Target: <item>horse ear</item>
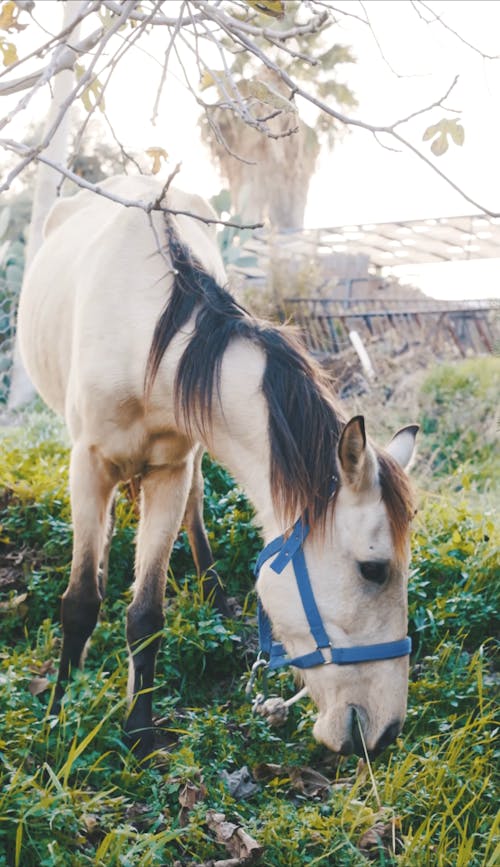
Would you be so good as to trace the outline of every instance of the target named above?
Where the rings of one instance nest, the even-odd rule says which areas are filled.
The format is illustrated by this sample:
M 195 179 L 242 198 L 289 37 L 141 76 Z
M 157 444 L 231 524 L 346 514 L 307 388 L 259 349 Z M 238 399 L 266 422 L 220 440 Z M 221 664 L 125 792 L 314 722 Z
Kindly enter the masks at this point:
M 415 424 L 404 427 L 396 433 L 386 448 L 386 450 L 397 462 L 404 470 L 408 467 L 414 455 L 415 449 L 416 436 L 420 426 Z
M 338 447 L 339 469 L 343 482 L 357 491 L 363 490 L 373 485 L 376 475 L 376 456 L 367 441 L 363 416 L 355 416 L 345 426 L 339 441 Z

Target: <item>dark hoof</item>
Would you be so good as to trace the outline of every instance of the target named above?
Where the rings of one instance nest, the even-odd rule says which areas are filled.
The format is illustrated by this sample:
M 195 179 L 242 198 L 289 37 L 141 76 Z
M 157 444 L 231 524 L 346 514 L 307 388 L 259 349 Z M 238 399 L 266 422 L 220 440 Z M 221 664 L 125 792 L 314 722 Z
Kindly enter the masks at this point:
M 142 764 L 147 764 L 155 748 L 155 737 L 153 729 L 135 729 L 127 730 L 125 725 L 123 737 L 124 744 L 138 762 Z

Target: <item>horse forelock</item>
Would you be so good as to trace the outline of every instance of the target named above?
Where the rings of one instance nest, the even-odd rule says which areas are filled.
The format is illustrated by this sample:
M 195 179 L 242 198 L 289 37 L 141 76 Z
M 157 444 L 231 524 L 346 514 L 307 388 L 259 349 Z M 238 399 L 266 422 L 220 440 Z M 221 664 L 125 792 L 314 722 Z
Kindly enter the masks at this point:
M 378 450 L 377 455 L 379 467 L 379 481 L 381 489 L 382 499 L 387 509 L 396 557 L 401 563 L 406 558 L 410 525 L 416 511 L 414 497 L 409 478 L 401 467 L 391 456 L 384 452 Z
M 287 523 L 293 522 L 299 514 L 307 511 L 310 528 L 324 521 L 332 490 L 332 480 L 337 475 L 336 448 L 344 420 L 335 406 L 322 371 L 309 356 L 292 329 L 286 326 L 277 327 L 250 316 L 236 301 L 201 265 L 170 227 L 167 233 L 174 272 L 171 295 L 156 325 L 147 365 L 145 386 L 147 394 L 152 387 L 164 354 L 175 335 L 195 312 L 195 331 L 182 356 L 177 371 L 175 385 L 176 411 L 190 430 L 196 428 L 205 433 L 210 431 L 214 395 L 219 393 L 222 361 L 230 342 L 237 338 L 249 340 L 263 351 L 266 361 L 262 387 L 269 413 L 268 429 L 271 459 L 270 475 L 271 491 L 275 507 Z

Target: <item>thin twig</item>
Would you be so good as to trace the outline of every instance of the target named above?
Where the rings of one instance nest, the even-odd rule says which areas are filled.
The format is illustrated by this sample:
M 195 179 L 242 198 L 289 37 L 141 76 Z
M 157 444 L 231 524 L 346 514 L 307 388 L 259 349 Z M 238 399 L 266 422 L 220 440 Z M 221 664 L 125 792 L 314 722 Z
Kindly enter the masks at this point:
M 47 165 L 59 172 L 80 187 L 110 200 L 125 207 L 142 209 L 146 214 L 157 211 L 174 215 L 184 215 L 208 224 L 214 224 L 236 228 L 241 230 L 246 229 L 252 230 L 263 228 L 264 223 L 243 224 L 232 221 L 227 221 L 215 218 L 211 218 L 182 209 L 175 209 L 157 206 L 154 201 L 150 202 L 139 200 L 126 199 L 102 188 L 99 184 L 91 183 L 64 166 L 46 157 L 42 153 L 38 153 L 36 148 L 31 149 L 12 140 L 0 139 L 0 146 L 18 153 L 29 154 L 29 160 L 34 159 Z
M 383 50 L 374 28 L 371 22 L 366 8 L 362 0 L 358 0 L 359 3 L 366 17 L 366 22 L 382 59 L 394 76 L 398 79 L 416 77 L 420 77 L 420 75 L 412 74 L 408 74 L 404 75 L 397 72 L 387 58 Z
M 481 50 L 467 40 L 462 36 L 453 28 L 449 25 L 423 0 L 418 0 L 419 5 L 423 7 L 427 12 L 434 17 L 430 20 L 426 19 L 418 10 L 416 3 L 411 3 L 419 15 L 427 24 L 438 23 L 445 29 L 451 33 L 461 42 L 473 51 L 485 59 L 492 60 L 496 60 L 500 59 L 500 55 L 491 55 Z
M 176 37 L 179 32 L 181 25 L 182 13 L 186 4 L 183 2 L 180 9 L 178 21 L 175 26 L 173 34 L 170 35 L 170 41 L 166 49 L 162 69 L 161 75 L 153 108 L 151 120 L 152 125 L 155 126 L 159 110 L 159 105 L 165 82 L 171 51 Z
M 459 75 L 457 74 L 445 94 L 438 100 L 426 107 L 415 111 L 403 118 L 398 120 L 392 126 L 392 130 L 416 117 L 421 115 L 437 107 L 443 107 L 443 103 L 453 90 L 459 79 Z M 449 109 L 447 110 L 454 111 L 453 109 Z

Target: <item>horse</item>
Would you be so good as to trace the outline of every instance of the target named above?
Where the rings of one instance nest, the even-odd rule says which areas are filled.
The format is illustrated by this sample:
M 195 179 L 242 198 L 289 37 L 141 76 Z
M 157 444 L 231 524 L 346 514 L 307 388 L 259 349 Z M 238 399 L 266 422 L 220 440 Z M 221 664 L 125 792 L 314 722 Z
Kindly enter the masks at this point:
M 33 383 L 48 406 L 64 417 L 71 439 L 70 490 L 73 530 L 73 552 L 69 583 L 61 599 L 62 647 L 56 690 L 56 710 L 71 672 L 81 664 L 100 609 L 113 499 L 118 484 L 139 475 L 142 479 L 132 601 L 127 610 L 126 635 L 129 651 L 128 710 L 124 725 L 127 740 L 141 758 L 153 751 L 152 694 L 156 656 L 163 627 L 166 574 L 172 547 L 186 512 L 200 571 L 213 565 L 200 528 L 202 489 L 200 454 L 204 449 L 229 470 L 253 505 L 266 547 L 259 564 L 256 588 L 262 608 L 263 629 L 301 677 L 318 711 L 312 735 L 336 754 L 376 754 L 400 734 L 406 713 L 408 676 L 407 579 L 410 552 L 409 539 L 414 500 L 406 470 L 413 456 L 417 425 L 406 425 L 383 449 L 368 439 L 362 415 L 346 420 L 321 369 L 291 328 L 267 323 L 247 314 L 229 291 L 215 232 L 212 206 L 199 197 L 169 186 L 163 201 L 169 213 L 124 207 L 111 197 L 157 203 L 163 187 L 155 177 L 116 176 L 102 183 L 103 196 L 85 190 L 56 202 L 46 221 L 43 242 L 27 273 L 20 298 L 18 330 L 21 353 Z M 219 587 L 213 574 L 210 589 Z

